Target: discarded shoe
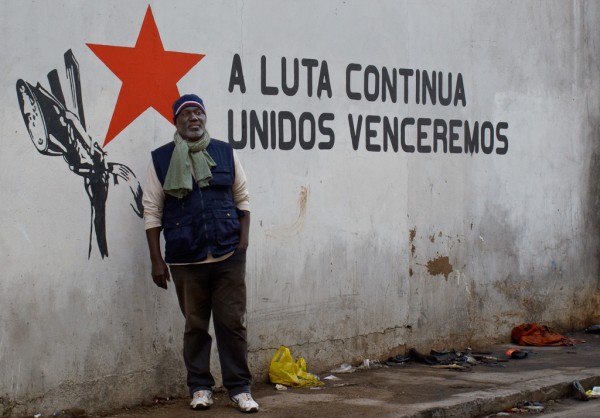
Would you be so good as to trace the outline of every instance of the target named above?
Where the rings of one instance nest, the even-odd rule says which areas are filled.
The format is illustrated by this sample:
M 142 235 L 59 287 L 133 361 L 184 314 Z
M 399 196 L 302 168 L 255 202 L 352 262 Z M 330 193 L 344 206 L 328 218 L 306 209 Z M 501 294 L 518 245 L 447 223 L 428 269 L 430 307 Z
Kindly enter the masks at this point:
M 391 366 L 393 367 L 402 365 L 407 363 L 410 362 L 411 358 L 410 356 L 405 356 L 395 355 L 397 356 L 389 357 L 385 363 L 386 365 Z
M 514 359 L 523 359 L 527 357 L 529 353 L 516 348 L 512 348 L 507 350 L 505 354 L 511 358 Z
M 572 386 L 574 390 L 577 399 L 584 401 L 588 401 L 589 399 L 588 395 L 587 395 L 585 390 L 582 386 L 579 381 L 576 380 L 572 382 Z
M 241 393 L 230 398 L 232 403 L 236 408 L 242 412 L 249 413 L 259 412 L 259 406 L 257 402 L 253 399 L 250 393 Z
M 584 330 L 585 333 L 600 334 L 600 324 L 596 324 L 590 326 Z
M 196 410 L 205 410 L 210 408 L 213 403 L 212 396 L 212 391 L 208 390 L 199 390 L 194 393 L 192 400 L 190 404 L 191 409 Z
M 396 355 L 397 356 L 390 357 L 388 358 L 387 362 L 398 363 L 405 363 L 410 361 L 412 359 L 408 356 L 404 356 Z

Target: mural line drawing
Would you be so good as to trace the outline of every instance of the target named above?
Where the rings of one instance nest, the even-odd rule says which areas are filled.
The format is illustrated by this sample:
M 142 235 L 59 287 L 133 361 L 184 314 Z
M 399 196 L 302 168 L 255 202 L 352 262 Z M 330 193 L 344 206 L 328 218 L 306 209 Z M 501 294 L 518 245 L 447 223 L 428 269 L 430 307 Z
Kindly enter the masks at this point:
M 111 177 L 115 187 L 121 181 L 129 186 L 132 199 L 130 206 L 138 217 L 143 218 L 142 188 L 133 171 L 123 164 L 106 161 L 107 153 L 91 137 L 87 132 L 83 104 L 79 65 L 72 51 L 68 50 L 64 55 L 66 75 L 70 85 L 72 111 L 67 107 L 57 69 L 50 71 L 47 76 L 50 88 L 50 93 L 38 82 L 35 86 L 21 79 L 16 82 L 16 92 L 21 112 L 31 140 L 40 154 L 51 156 L 62 156 L 67 164 L 70 171 L 83 178 L 85 190 L 90 200 L 91 210 L 88 256 L 90 258 L 95 235 L 101 258 L 108 257 L 108 247 L 106 235 L 106 205 Z

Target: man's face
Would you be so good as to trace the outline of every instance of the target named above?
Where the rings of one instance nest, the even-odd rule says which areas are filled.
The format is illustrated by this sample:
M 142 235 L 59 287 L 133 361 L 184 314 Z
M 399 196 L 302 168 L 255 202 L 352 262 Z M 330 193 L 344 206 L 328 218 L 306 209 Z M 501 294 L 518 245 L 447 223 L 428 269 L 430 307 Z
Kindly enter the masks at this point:
M 200 139 L 204 133 L 206 122 L 206 116 L 200 107 L 187 107 L 180 112 L 176 120 L 176 127 L 179 134 L 183 139 L 193 142 Z

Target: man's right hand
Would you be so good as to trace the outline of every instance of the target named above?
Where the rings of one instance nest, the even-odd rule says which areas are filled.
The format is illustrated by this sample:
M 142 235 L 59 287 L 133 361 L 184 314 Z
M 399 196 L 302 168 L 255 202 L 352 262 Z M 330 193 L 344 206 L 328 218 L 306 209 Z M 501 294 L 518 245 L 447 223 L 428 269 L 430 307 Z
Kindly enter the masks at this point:
M 152 263 L 152 276 L 153 280 L 157 286 L 166 289 L 168 288 L 167 284 L 170 280 L 170 275 L 168 267 L 166 263 L 162 260 Z
M 153 280 L 157 286 L 167 290 L 167 282 L 170 281 L 170 275 L 168 267 L 162 258 L 160 246 L 160 227 L 146 229 L 146 233 L 152 266 L 152 276 Z

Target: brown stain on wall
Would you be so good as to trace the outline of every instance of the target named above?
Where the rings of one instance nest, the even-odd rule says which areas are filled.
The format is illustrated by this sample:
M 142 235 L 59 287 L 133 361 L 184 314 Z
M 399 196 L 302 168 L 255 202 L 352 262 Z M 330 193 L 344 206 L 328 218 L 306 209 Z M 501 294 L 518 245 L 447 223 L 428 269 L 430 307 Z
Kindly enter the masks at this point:
M 299 219 L 304 217 L 306 213 L 307 201 L 308 201 L 309 187 L 307 186 L 301 186 L 299 197 L 299 204 L 300 208 L 299 215 Z
M 411 255 L 414 256 L 416 249 L 416 248 L 413 242 L 416 236 L 416 227 L 413 227 L 415 228 L 409 230 L 409 242 L 411 250 Z
M 434 276 L 440 274 L 444 275 L 446 280 L 448 279 L 448 275 L 453 271 L 453 266 L 450 264 L 448 256 L 443 256 L 428 261 L 427 265 L 427 269 L 430 275 Z
M 267 236 L 272 237 L 277 237 L 292 236 L 298 234 L 303 228 L 307 211 L 307 206 L 310 189 L 308 185 L 306 186 L 301 186 L 298 199 L 298 203 L 299 209 L 297 217 L 291 225 L 283 226 L 276 226 L 265 231 Z
M 298 200 L 299 210 L 298 216 L 291 228 L 297 231 L 302 229 L 306 216 L 307 206 L 309 191 L 309 186 L 301 186 Z

